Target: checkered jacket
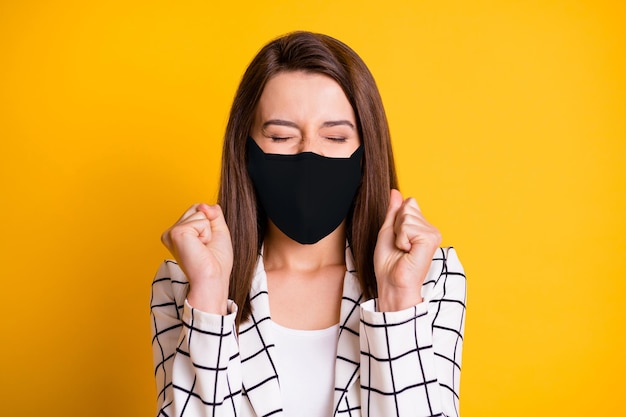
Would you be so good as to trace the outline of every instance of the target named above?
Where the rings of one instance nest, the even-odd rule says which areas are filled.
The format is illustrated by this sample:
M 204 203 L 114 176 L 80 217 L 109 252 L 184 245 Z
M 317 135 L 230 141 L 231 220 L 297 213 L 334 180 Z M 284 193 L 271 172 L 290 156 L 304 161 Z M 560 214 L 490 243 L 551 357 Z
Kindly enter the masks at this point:
M 466 282 L 462 267 L 453 248 L 438 249 L 422 289 L 423 302 L 406 310 L 395 312 L 377 312 L 375 300 L 363 301 L 354 266 L 351 251 L 346 249 L 347 271 L 344 282 L 335 370 L 334 415 L 350 417 L 363 416 L 379 417 L 402 416 L 458 416 L 461 357 L 465 316 Z M 280 393 L 280 377 L 277 373 L 274 360 L 275 348 L 270 319 L 266 277 L 261 256 L 259 258 L 250 294 L 252 316 L 241 324 L 237 334 L 234 324 L 237 306 L 229 300 L 229 314 L 225 316 L 210 314 L 195 309 L 187 303 L 188 280 L 174 261 L 164 261 L 152 284 L 151 311 L 153 337 L 152 343 L 157 391 L 158 416 L 276 416 L 283 416 Z

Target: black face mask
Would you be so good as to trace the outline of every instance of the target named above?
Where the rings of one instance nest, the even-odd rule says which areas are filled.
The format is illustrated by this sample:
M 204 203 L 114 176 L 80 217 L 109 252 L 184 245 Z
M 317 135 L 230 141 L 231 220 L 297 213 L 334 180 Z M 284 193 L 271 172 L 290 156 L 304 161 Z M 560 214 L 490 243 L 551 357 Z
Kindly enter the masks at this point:
M 335 230 L 347 216 L 361 181 L 361 163 L 363 152 L 362 144 L 349 158 L 329 158 L 309 151 L 293 155 L 265 154 L 250 136 L 247 143 L 248 157 L 247 167 L 261 204 L 267 215 L 276 226 L 290 238 L 302 244 L 314 244 Z

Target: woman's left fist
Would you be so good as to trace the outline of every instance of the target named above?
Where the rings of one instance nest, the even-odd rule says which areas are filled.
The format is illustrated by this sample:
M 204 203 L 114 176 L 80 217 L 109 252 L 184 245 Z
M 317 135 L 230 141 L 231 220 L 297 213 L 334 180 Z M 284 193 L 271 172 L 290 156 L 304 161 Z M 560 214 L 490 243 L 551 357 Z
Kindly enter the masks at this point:
M 435 252 L 441 243 L 441 236 L 438 230 L 425 220 L 415 199 L 409 198 L 403 201 L 402 195 L 398 190 L 392 189 L 390 196 L 389 205 L 384 222 L 380 229 L 374 255 L 374 265 L 378 289 L 378 311 L 397 311 L 405 309 L 422 302 L 421 292 L 422 285 L 429 269 Z

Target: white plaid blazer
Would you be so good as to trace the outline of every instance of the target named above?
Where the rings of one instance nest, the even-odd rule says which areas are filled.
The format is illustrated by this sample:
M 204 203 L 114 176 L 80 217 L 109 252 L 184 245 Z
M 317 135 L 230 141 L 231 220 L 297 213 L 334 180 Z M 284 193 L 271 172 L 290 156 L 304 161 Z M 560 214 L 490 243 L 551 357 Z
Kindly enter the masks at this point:
M 334 416 L 418 417 L 459 415 L 459 388 L 465 312 L 466 282 L 462 267 L 453 248 L 441 248 L 436 253 L 422 289 L 423 302 L 411 308 L 397 312 L 376 312 L 376 300 L 364 301 L 355 274 L 351 249 L 346 248 L 347 271 L 344 282 L 335 370 Z M 174 261 L 164 261 L 152 284 L 151 311 L 153 337 L 152 343 L 157 391 L 158 416 L 240 416 L 244 417 L 283 416 L 280 392 L 280 379 L 274 363 L 275 348 L 271 325 L 266 277 L 262 257 L 259 258 L 250 294 L 252 310 L 251 318 L 241 324 L 238 335 L 234 325 L 237 306 L 229 300 L 229 314 L 225 316 L 210 314 L 195 309 L 187 303 L 188 280 Z

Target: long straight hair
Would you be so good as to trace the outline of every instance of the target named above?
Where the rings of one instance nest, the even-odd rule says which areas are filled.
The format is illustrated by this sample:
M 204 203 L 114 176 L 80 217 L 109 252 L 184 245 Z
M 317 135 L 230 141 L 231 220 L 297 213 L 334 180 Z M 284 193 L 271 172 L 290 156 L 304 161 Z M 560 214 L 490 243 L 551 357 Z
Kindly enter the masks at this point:
M 376 278 L 374 273 L 373 256 L 379 230 L 383 222 L 389 201 L 390 188 L 398 188 L 387 120 L 380 95 L 373 77 L 365 64 L 353 50 L 343 43 L 329 36 L 308 32 L 292 32 L 265 45 L 254 58 L 243 75 L 232 105 L 224 139 L 220 185 L 218 201 L 222 208 L 231 233 L 234 256 L 234 263 L 230 279 L 229 297 L 239 305 L 237 325 L 250 316 L 251 310 L 249 296 L 254 271 L 265 233 L 266 220 L 259 207 L 256 194 L 247 170 L 246 140 L 250 133 L 256 108 L 264 88 L 269 79 L 282 72 L 295 71 L 323 74 L 333 79 L 341 86 L 355 113 L 358 131 L 364 148 L 362 164 L 363 178 L 347 221 L 347 239 L 353 251 L 357 273 L 365 299 L 377 296 Z

